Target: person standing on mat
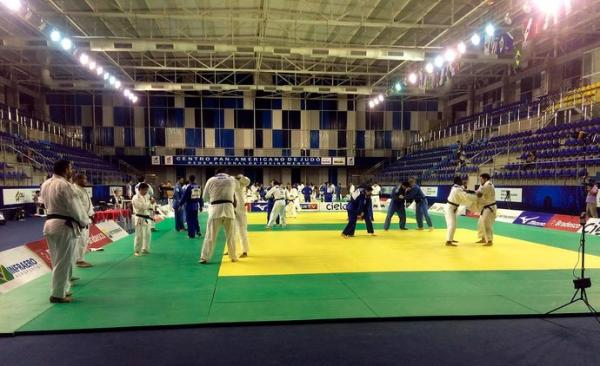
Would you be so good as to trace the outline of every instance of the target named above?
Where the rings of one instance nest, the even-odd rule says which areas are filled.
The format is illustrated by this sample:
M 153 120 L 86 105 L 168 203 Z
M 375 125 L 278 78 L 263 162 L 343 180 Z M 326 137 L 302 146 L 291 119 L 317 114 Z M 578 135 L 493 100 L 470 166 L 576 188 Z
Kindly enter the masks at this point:
M 469 195 L 464 188 L 464 183 L 462 178 L 458 176 L 454 178 L 454 183 L 448 196 L 445 211 L 445 216 L 447 227 L 447 239 L 445 245 L 448 246 L 456 246 L 457 241 L 454 240 L 454 236 L 456 229 L 458 213 L 458 209 L 460 205 L 470 206 L 472 202 L 477 198 L 473 195 Z
M 93 205 L 88 193 L 85 188 L 87 185 L 87 176 L 82 173 L 77 173 L 73 179 L 73 186 L 76 197 L 84 211 L 91 221 L 93 219 L 94 213 Z M 88 268 L 93 266 L 84 260 L 84 257 L 88 249 L 89 235 L 89 226 L 81 229 L 80 235 L 77 239 L 77 244 L 74 250 L 75 265 L 80 268 Z
M 309 185 L 304 186 L 301 191 L 301 192 L 304 197 L 304 202 L 309 203 L 311 202 L 311 197 L 313 192 L 312 185 L 313 184 L 309 184 Z
M 265 191 L 264 196 L 267 201 L 267 224 L 269 223 L 272 213 L 274 205 L 275 202 L 273 197 L 267 198 L 266 195 L 269 190 L 275 185 L 275 180 L 270 181 L 270 186 L 265 189 Z M 278 225 L 280 224 L 280 220 L 281 219 L 277 218 L 276 223 Z
M 373 211 L 371 199 L 372 189 L 371 185 L 364 188 L 356 189 L 351 196 L 347 206 L 348 215 L 349 219 L 347 224 L 342 233 L 342 237 L 346 238 L 353 237 L 356 229 L 357 220 L 364 219 L 368 233 L 374 236 L 375 235 L 372 223 L 373 215 Z
M 173 197 L 173 201 L 172 206 L 174 210 L 175 218 L 175 228 L 177 232 L 185 230 L 184 221 L 184 208 L 180 203 L 183 198 L 184 193 L 183 186 L 185 180 L 183 177 L 179 177 L 176 184 L 174 188 Z
M 586 199 L 586 213 L 589 217 L 594 218 L 598 218 L 597 206 L 597 202 L 598 186 L 594 180 L 590 180 L 586 187 L 587 194 Z
M 274 201 L 273 207 L 269 221 L 266 228 L 270 230 L 273 226 L 278 218 L 280 220 L 282 227 L 286 228 L 286 215 L 285 211 L 286 203 L 286 194 L 285 189 L 283 189 L 278 181 L 274 181 L 271 189 L 267 192 L 266 197 L 268 199 L 272 197 Z
M 496 211 L 495 188 L 490 179 L 491 179 L 490 175 L 486 173 L 480 174 L 480 180 L 481 184 L 476 193 L 479 200 L 479 206 L 482 207 L 478 223 L 478 235 L 480 240 L 476 243 L 484 244 L 484 246 L 493 246 L 493 226 L 496 216 Z
M 381 207 L 380 194 L 381 188 L 376 181 L 372 186 L 372 201 L 374 206 L 377 206 L 378 211 Z
M 150 223 L 153 222 L 152 214 L 155 201 L 154 197 L 150 197 L 149 192 L 149 184 L 141 182 L 138 186 L 138 193 L 136 193 L 132 199 L 132 205 L 133 209 L 135 229 L 134 250 L 134 255 L 139 256 L 142 254 L 150 254 L 151 234 L 151 227 Z
M 238 182 L 226 173 L 224 168 L 220 167 L 216 169 L 216 175 L 207 181 L 203 193 L 203 199 L 209 203 L 207 227 L 199 262 L 205 265 L 211 258 L 213 253 L 217 235 L 221 227 L 224 228 L 229 256 L 232 262 L 237 262 L 238 260 L 236 253 L 235 238 L 235 213 L 236 203 L 235 192 Z
M 73 256 L 77 238 L 80 234 L 80 229 L 90 224 L 91 220 L 81 206 L 78 200 L 74 199 L 75 193 L 69 180 L 72 174 L 71 162 L 66 160 L 60 160 L 55 162 L 53 169 L 54 175 L 42 184 L 40 195 L 45 205 L 47 214 L 43 232 L 48 244 L 52 266 L 51 295 L 49 299 L 51 303 L 70 303 L 72 300 L 70 291 Z
M 423 230 L 423 217 L 425 219 L 430 231 L 432 231 L 433 227 L 431 219 L 428 213 L 428 201 L 425 195 L 420 187 L 415 182 L 414 178 L 410 178 L 408 182 L 404 182 L 403 185 L 406 191 L 405 198 L 406 202 L 410 202 L 414 201 L 416 205 L 416 212 L 415 212 L 418 230 Z
M 187 185 L 179 204 L 181 206 L 185 205 L 185 210 L 188 233 L 189 238 L 193 239 L 197 236 L 200 237 L 202 236 L 199 225 L 198 218 L 198 213 L 202 210 L 204 203 L 202 199 L 202 191 L 198 184 L 195 183 L 196 177 L 193 175 L 189 175 L 189 184 Z
M 399 226 L 400 230 L 407 230 L 406 225 L 406 220 L 405 201 L 404 197 L 405 193 L 405 189 L 403 185 L 400 184 L 392 190 L 386 218 L 384 224 L 384 230 L 387 231 L 389 230 L 391 220 L 395 213 L 399 218 Z
M 154 199 L 154 191 L 152 187 L 149 183 L 145 182 L 145 176 L 139 176 L 138 178 L 138 182 L 135 187 L 135 194 L 139 194 L 139 188 L 142 183 L 145 183 L 149 186 L 147 195 L 149 199 Z M 156 231 L 155 227 L 155 223 L 156 222 L 152 221 L 148 224 L 150 225 L 150 230 L 152 231 Z M 152 209 L 154 212 L 154 205 Z
M 250 179 L 239 173 L 235 178 L 237 183 L 235 191 L 236 204 L 235 211 L 235 219 L 236 237 L 241 241 L 242 253 L 241 258 L 247 257 L 249 252 L 249 244 L 247 226 L 247 216 L 245 204 L 245 194 L 244 190 L 250 185 Z

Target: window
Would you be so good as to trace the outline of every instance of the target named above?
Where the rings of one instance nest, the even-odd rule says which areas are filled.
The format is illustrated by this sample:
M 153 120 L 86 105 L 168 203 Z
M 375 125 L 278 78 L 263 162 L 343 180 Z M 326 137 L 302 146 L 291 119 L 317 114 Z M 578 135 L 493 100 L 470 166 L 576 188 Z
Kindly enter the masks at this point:
M 234 124 L 235 128 L 250 129 L 254 128 L 254 112 L 251 110 L 235 110 L 235 120 Z

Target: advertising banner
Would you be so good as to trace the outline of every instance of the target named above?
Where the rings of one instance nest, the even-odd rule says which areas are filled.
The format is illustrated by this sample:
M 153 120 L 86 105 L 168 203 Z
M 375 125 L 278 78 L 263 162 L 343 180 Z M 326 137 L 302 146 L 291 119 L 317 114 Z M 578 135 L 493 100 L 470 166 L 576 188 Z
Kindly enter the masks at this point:
M 313 203 L 300 203 L 300 208 L 301 206 L 302 211 L 319 211 L 319 204 L 315 202 Z
M 2 190 L 3 197 L 3 201 L 4 205 L 12 205 L 28 203 L 34 203 L 33 199 L 35 192 L 41 190 L 38 188 L 8 188 Z
M 435 203 L 429 208 L 429 212 L 432 213 L 441 214 L 445 214 L 445 208 L 446 204 L 440 203 Z
M 355 158 L 353 157 L 347 157 L 346 159 L 348 167 L 349 166 L 354 166 L 355 164 Z
M 342 166 L 346 164 L 346 158 L 344 157 L 333 157 L 333 165 Z
M 586 233 L 591 235 L 600 236 L 600 219 L 598 218 L 589 218 L 587 222 L 585 228 Z M 577 232 L 581 234 L 581 227 L 580 227 Z
M 579 222 L 579 216 L 559 215 L 554 215 L 548 222 L 545 227 L 550 229 L 567 231 L 572 232 L 576 232 L 580 230 L 581 226 Z
M 92 225 L 89 230 L 89 234 L 88 247 L 91 249 L 98 249 L 103 247 L 112 242 L 102 231 L 95 226 L 97 225 Z
M 346 211 L 348 202 L 321 202 L 319 205 L 319 210 L 322 211 L 330 212 L 335 211 Z
M 267 208 L 268 204 L 266 201 L 259 201 L 251 204 L 251 212 L 267 212 Z
M 160 156 L 152 156 L 151 159 L 151 164 L 154 165 L 160 165 Z
M 112 241 L 115 241 L 127 237 L 129 234 L 124 230 L 113 220 L 109 220 L 95 224 L 96 227 L 105 235 Z
M 232 166 L 309 166 L 332 165 L 332 158 L 310 157 L 246 157 L 224 156 L 196 156 L 178 155 L 172 157 L 172 165 L 195 166 L 219 166 L 223 165 Z
M 517 210 L 501 209 L 497 209 L 496 215 L 496 221 L 501 222 L 510 223 L 514 223 L 517 218 L 523 213 L 523 211 Z
M 540 227 L 544 227 L 548 221 L 552 218 L 553 214 L 547 213 L 540 213 L 524 211 L 521 215 L 520 214 L 514 222 L 515 224 L 533 226 Z
M 496 187 L 495 190 L 496 202 L 512 202 L 519 203 L 523 202 L 523 188 L 500 188 Z
M 27 244 L 24 246 L 33 252 L 50 268 L 52 267 L 51 259 L 46 239 L 41 239 Z
M 52 271 L 43 260 L 25 246 L 19 247 L 0 252 L 0 293 L 5 293 L 45 274 Z
M 422 186 L 421 185 L 421 190 L 422 190 L 426 197 L 430 197 L 437 198 L 438 194 L 438 187 Z

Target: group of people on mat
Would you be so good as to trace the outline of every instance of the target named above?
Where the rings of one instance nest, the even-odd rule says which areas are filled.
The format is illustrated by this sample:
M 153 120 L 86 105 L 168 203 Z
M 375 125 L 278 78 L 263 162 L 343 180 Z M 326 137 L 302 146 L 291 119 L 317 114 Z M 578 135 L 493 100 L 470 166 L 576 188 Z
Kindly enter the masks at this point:
M 457 246 L 457 242 L 454 238 L 455 233 L 459 206 L 467 206 L 473 211 L 479 211 L 478 231 L 479 243 L 489 246 L 493 246 L 493 226 L 496 216 L 495 190 L 489 174 L 485 173 L 480 175 L 480 185 L 476 192 L 467 190 L 465 181 L 460 177 L 455 177 L 447 201 L 445 209 L 445 216 L 447 228 L 446 246 Z M 429 230 L 433 230 L 432 222 L 428 212 L 429 207 L 427 197 L 419 186 L 414 178 L 412 178 L 393 188 L 389 202 L 387 213 L 384 223 L 384 231 L 389 231 L 391 220 L 396 214 L 399 219 L 399 230 L 406 230 L 406 213 L 405 208 L 415 202 L 415 213 L 418 230 L 423 230 L 423 219 L 427 223 Z M 373 227 L 373 206 L 371 201 L 373 190 L 371 186 L 361 186 L 352 193 L 347 206 L 348 216 L 348 223 L 341 234 L 345 238 L 354 237 L 357 221 L 364 220 L 367 231 L 370 235 L 375 235 Z

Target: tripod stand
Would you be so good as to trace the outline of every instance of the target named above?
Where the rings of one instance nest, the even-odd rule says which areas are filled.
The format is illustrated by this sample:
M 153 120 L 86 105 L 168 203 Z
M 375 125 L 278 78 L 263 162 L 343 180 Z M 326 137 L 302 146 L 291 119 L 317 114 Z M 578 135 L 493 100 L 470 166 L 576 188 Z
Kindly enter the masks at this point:
M 562 305 L 547 312 L 546 315 L 551 314 L 576 302 L 581 301 L 586 305 L 590 312 L 597 316 L 598 316 L 598 312 L 596 310 L 589 302 L 586 289 L 591 287 L 591 279 L 585 277 L 585 246 L 586 230 L 585 232 L 587 216 L 584 211 L 580 216 L 580 223 L 582 230 L 580 238 L 581 258 L 582 258 L 581 263 L 580 277 L 573 280 L 574 287 L 576 291 L 570 301 Z

